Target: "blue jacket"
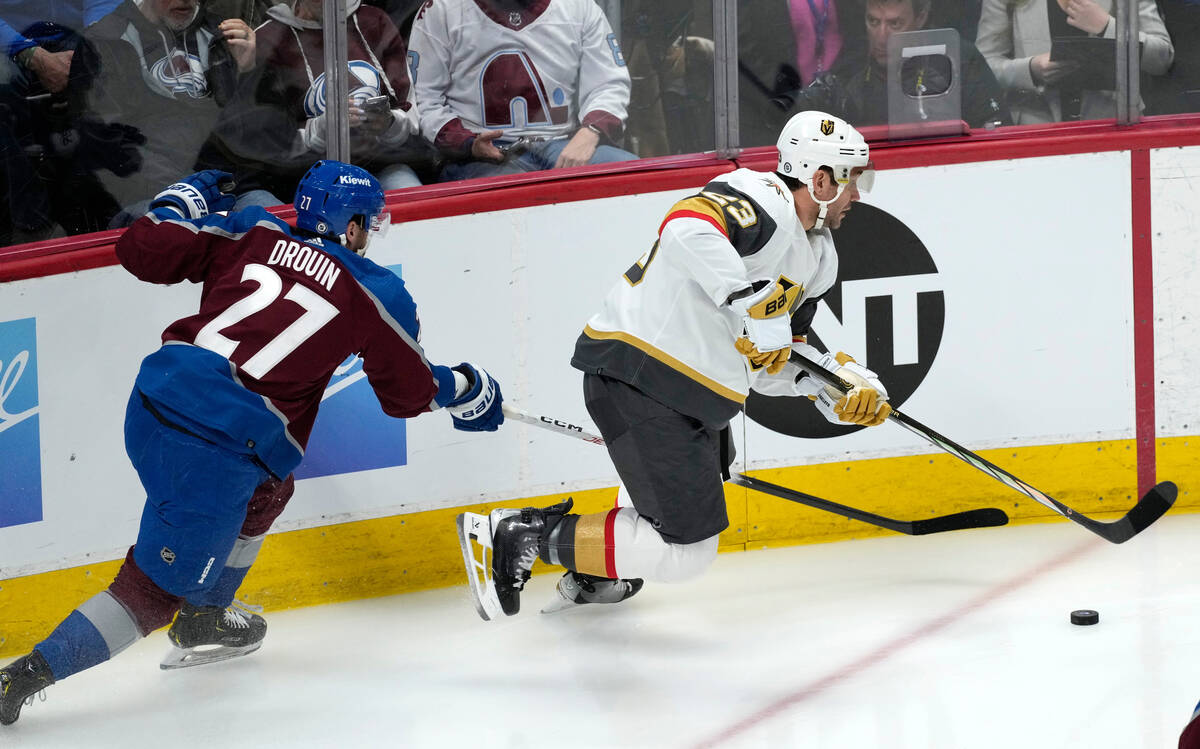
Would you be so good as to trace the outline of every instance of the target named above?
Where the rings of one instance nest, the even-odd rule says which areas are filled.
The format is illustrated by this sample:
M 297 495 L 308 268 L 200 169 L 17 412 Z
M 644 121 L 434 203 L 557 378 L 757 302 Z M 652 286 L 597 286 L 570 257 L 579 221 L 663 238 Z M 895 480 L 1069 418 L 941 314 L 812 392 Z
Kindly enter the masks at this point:
M 27 0 L 0 0 L 0 47 L 7 55 L 12 56 L 27 48 L 40 45 L 38 40 L 26 37 L 24 33 L 35 22 L 52 22 L 78 33 L 105 16 L 120 4 L 121 0 L 38 0 L 34 2 Z

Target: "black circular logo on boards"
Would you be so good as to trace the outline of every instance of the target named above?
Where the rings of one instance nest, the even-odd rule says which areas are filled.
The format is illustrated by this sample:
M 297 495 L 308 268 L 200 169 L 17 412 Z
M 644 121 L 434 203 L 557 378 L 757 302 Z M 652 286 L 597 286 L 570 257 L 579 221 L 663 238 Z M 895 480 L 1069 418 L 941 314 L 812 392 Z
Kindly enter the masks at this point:
M 920 239 L 900 220 L 876 207 L 859 202 L 854 206 L 839 229 L 832 231 L 839 259 L 838 282 L 822 298 L 840 324 L 853 320 L 865 321 L 866 350 L 845 352 L 869 364 L 888 390 L 890 404 L 899 408 L 915 391 L 929 371 L 941 344 L 945 319 L 945 300 L 934 261 Z M 828 438 L 851 433 L 865 427 L 836 425 L 826 420 L 808 399 L 792 397 L 770 397 L 751 391 L 745 407 L 749 418 L 770 429 L 787 435 L 809 438 Z M 819 337 L 819 318 L 808 335 L 808 342 L 821 350 L 838 351 L 835 347 L 861 335 L 861 331 L 835 338 L 833 330 L 829 332 L 832 343 L 828 345 Z

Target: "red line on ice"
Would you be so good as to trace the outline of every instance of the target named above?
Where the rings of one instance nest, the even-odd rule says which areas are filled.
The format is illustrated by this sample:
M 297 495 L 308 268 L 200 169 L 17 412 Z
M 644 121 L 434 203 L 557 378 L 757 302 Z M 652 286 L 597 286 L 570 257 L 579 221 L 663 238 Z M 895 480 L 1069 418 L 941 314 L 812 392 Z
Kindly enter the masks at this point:
M 1061 554 L 984 592 L 952 610 L 921 625 L 907 633 L 887 642 L 837 670 L 806 684 L 763 708 L 695 744 L 698 749 L 717 746 L 778 716 L 787 710 L 884 661 L 904 649 L 944 629 L 967 616 L 1071 562 L 1086 552 L 1099 546 L 1099 540 L 1090 539 Z

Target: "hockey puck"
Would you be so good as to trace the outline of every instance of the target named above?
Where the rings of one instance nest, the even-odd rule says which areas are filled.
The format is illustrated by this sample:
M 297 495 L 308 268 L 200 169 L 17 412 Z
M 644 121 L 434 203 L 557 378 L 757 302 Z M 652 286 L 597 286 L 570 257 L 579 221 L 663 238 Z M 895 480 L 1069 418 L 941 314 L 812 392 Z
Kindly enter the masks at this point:
M 1071 612 L 1070 617 L 1071 623 L 1077 625 L 1093 625 L 1099 623 L 1099 615 L 1097 611 L 1091 610 L 1076 610 Z

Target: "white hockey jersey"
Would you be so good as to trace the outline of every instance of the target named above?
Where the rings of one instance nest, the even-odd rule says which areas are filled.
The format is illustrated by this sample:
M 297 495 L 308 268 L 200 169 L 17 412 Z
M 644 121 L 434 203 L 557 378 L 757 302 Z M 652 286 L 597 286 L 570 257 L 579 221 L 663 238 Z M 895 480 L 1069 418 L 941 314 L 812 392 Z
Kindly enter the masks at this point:
M 594 0 L 538 0 L 522 10 L 502 11 L 486 0 L 427 0 L 415 16 L 409 46 L 422 134 L 444 147 L 457 147 L 478 132 L 495 129 L 506 130 L 506 136 L 569 136 L 582 125 L 593 124 L 615 140 L 626 118 L 630 94 L 630 78 L 612 28 Z
M 828 291 L 837 280 L 838 262 L 830 230 L 804 231 L 796 215 L 792 193 L 775 174 L 741 169 L 711 181 L 701 192 L 674 205 L 660 227 L 658 241 L 624 275 L 609 292 L 600 311 L 590 319 L 577 343 L 572 363 L 577 369 L 620 379 L 674 409 L 721 429 L 743 405 L 755 376 L 733 343 L 742 333 L 742 317 L 728 305 L 729 296 L 759 281 L 789 280 L 803 289 L 791 312 Z

